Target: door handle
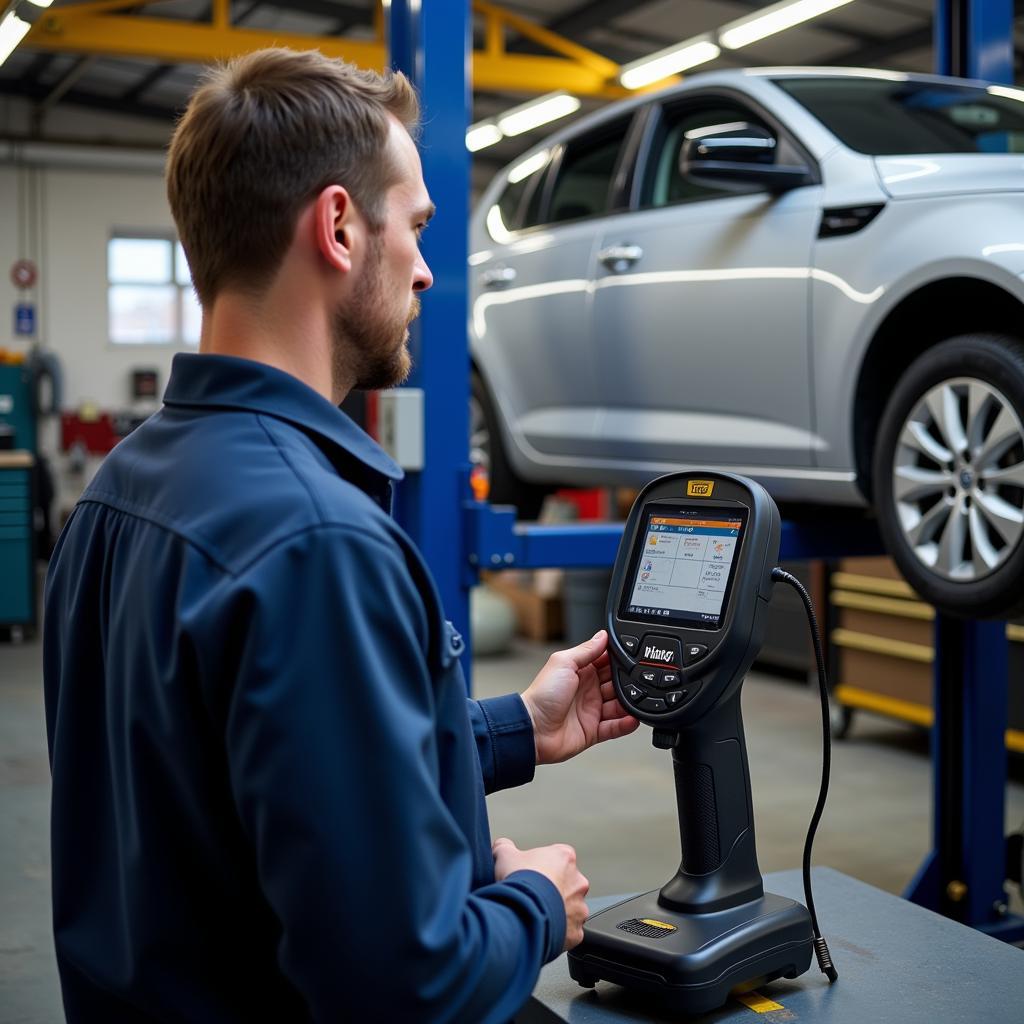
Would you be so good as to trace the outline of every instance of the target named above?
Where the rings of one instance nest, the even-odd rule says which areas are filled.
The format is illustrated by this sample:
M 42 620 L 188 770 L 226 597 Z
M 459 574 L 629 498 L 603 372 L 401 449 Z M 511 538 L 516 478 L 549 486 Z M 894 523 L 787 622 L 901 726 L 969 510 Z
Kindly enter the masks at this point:
M 515 281 L 517 273 L 514 267 L 502 267 L 492 268 L 482 272 L 479 277 L 480 284 L 486 288 L 499 288 L 506 287 Z
M 640 246 L 629 244 L 619 244 L 604 248 L 597 254 L 600 262 L 615 273 L 621 273 L 628 269 L 643 257 L 643 251 Z

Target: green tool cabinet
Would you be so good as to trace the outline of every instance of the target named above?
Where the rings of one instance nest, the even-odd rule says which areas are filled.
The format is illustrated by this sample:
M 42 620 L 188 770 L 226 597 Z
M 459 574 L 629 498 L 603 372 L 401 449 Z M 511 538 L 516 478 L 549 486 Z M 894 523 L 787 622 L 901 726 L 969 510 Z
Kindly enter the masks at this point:
M 35 579 L 33 550 L 32 455 L 27 451 L 0 452 L 0 627 L 33 627 L 35 623 Z

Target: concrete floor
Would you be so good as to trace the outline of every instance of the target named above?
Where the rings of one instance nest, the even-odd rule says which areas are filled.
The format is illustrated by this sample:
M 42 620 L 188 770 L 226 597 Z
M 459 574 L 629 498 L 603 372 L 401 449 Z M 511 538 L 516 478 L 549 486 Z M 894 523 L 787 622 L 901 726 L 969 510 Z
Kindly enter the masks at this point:
M 649 889 L 668 879 L 678 865 L 679 845 L 669 754 L 653 749 L 648 729 L 594 749 L 571 762 L 540 769 L 533 785 L 493 796 L 490 801 L 493 835 L 508 835 L 523 847 L 559 842 L 573 843 L 594 895 Z M 0 1024 L 55 1024 L 63 1020 L 49 927 L 48 780 L 41 687 L 41 652 L 38 640 L 18 645 L 0 645 Z M 850 739 L 835 746 L 831 798 L 815 846 L 815 864 L 831 866 L 884 889 L 898 893 L 915 871 L 929 845 L 930 773 L 925 734 L 863 714 L 855 722 Z M 820 731 L 817 697 L 802 684 L 759 673 L 750 676 L 744 690 L 744 713 L 754 792 L 759 860 L 764 872 L 799 866 L 809 816 L 817 793 L 820 764 Z M 519 641 L 510 655 L 478 661 L 474 680 L 478 696 L 524 689 L 552 648 Z M 1024 819 L 1024 758 L 1013 759 L 1007 798 L 1007 827 L 1017 828 Z M 1021 911 L 1020 895 L 1014 892 L 1014 907 Z

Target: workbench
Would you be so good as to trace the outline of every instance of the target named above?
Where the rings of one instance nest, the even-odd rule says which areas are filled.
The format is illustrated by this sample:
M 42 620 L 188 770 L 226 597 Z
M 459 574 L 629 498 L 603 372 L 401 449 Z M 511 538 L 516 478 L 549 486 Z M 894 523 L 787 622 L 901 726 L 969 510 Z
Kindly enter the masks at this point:
M 756 991 L 780 1007 L 755 1010 L 734 999 L 713 1013 L 693 1018 L 661 1010 L 609 982 L 599 982 L 595 990 L 582 989 L 569 976 L 565 954 L 544 968 L 530 1002 L 516 1018 L 516 1024 L 624 1024 L 629 1021 L 665 1024 L 691 1020 L 707 1024 L 728 1021 L 771 1024 L 802 1021 L 806 1024 L 969 1024 L 1020 1024 L 1024 1019 L 1024 951 L 831 869 L 817 867 L 813 872 L 814 895 L 820 923 L 840 977 L 832 987 L 813 961 L 810 970 L 794 981 L 777 980 Z M 794 870 L 765 875 L 765 889 L 804 902 L 801 872 Z M 588 900 L 593 913 L 624 897 Z

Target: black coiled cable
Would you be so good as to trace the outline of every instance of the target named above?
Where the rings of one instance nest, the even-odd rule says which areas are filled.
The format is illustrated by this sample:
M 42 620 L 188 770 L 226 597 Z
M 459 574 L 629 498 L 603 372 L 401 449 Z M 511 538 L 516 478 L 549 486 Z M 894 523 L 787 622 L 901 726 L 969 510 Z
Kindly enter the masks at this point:
M 828 687 L 821 635 L 811 599 L 805 587 L 796 577 L 777 566 L 771 573 L 772 582 L 783 582 L 794 588 L 800 596 L 806 610 L 812 634 L 817 667 L 821 702 L 823 734 L 823 756 L 821 782 L 817 801 L 808 830 L 803 853 L 803 881 L 806 901 L 811 918 L 814 940 L 813 944 L 818 965 L 831 982 L 837 981 L 838 973 L 833 964 L 827 944 L 821 933 L 813 900 L 811 884 L 811 851 L 817 828 L 823 813 L 828 791 L 831 763 L 831 740 Z

